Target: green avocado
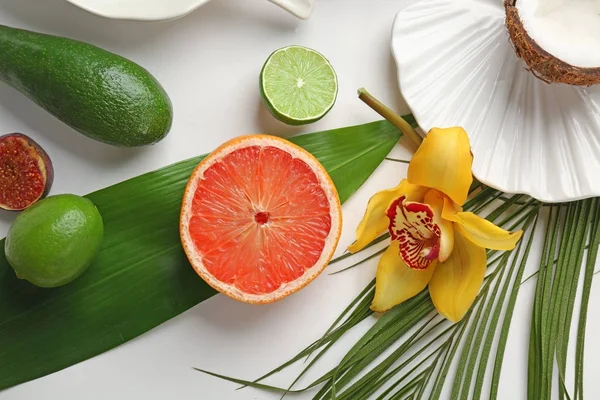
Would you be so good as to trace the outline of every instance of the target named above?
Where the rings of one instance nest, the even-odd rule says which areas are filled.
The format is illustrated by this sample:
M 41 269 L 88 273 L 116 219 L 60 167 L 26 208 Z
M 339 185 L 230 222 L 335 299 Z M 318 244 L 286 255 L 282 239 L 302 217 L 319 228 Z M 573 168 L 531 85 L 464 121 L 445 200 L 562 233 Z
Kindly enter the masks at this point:
M 43 34 L 0 25 L 0 80 L 16 89 L 72 128 L 93 139 L 113 145 L 131 147 L 153 144 L 164 138 L 171 128 L 173 115 L 171 101 L 159 82 L 146 70 L 132 61 L 92 45 L 71 39 Z

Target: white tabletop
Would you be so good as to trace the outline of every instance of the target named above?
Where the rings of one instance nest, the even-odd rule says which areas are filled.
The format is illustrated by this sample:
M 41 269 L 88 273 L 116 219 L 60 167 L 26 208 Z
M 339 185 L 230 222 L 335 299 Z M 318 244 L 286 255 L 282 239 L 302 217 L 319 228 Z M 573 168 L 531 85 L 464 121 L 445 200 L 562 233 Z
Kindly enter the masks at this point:
M 283 135 L 321 130 L 372 121 L 380 118 L 357 99 L 356 89 L 363 86 L 399 112 L 408 112 L 397 87 L 395 66 L 390 51 L 390 30 L 396 11 L 416 0 L 317 0 L 315 12 L 307 22 L 298 20 L 264 0 L 215 0 L 183 19 L 164 23 L 145 23 L 109 20 L 90 15 L 60 0 L 3 0 L 0 6 L 0 23 L 85 40 L 134 60 L 152 72 L 165 87 L 173 102 L 175 117 L 172 133 L 158 145 L 142 149 L 121 149 L 103 145 L 74 132 L 6 85 L 0 84 L 0 133 L 19 131 L 34 137 L 49 153 L 54 163 L 56 176 L 53 192 L 83 194 L 186 158 L 209 152 L 223 141 L 238 135 L 258 132 Z M 73 400 L 128 399 L 276 399 L 280 396 L 250 389 L 235 391 L 236 386 L 191 370 L 194 366 L 251 380 L 279 365 L 321 335 L 346 305 L 374 276 L 376 261 L 331 277 L 326 272 L 304 290 L 275 304 L 264 306 L 244 305 L 219 294 L 174 319 L 116 349 L 52 375 L 0 392 L 0 400 L 47 399 Z M 265 59 L 274 49 L 291 44 L 302 44 L 326 54 L 339 75 L 338 103 L 324 119 L 308 127 L 292 128 L 275 121 L 261 105 L 257 77 Z M 523 285 L 514 316 L 501 381 L 499 399 L 525 399 L 530 315 L 535 279 Z M 370 195 L 377 190 L 395 185 L 405 174 L 405 165 L 385 161 L 372 177 L 344 207 L 344 231 L 339 248 L 347 247 Z M 596 378 L 600 367 L 600 323 L 595 316 L 600 306 L 599 291 L 592 291 L 586 342 L 586 398 L 600 398 L 600 381 Z M 342 339 L 310 377 L 331 368 L 374 320 L 370 320 Z M 286 386 L 299 370 L 294 369 L 268 382 Z M 13 217 L 0 213 L 0 234 L 4 235 Z M 410 154 L 399 144 L 392 154 L 406 158 Z M 338 270 L 343 265 L 334 265 L 328 271 Z M 569 368 L 567 382 L 574 379 Z

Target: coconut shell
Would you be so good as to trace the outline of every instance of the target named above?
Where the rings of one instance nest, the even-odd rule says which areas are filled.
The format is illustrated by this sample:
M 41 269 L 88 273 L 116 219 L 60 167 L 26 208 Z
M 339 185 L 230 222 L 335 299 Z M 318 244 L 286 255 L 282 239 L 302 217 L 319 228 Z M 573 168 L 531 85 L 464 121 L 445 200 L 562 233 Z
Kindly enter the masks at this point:
M 537 44 L 535 40 L 529 35 L 525 29 L 515 5 L 517 0 L 505 0 L 506 18 L 506 25 L 517 56 L 525 61 L 528 66 L 530 71 L 538 78 L 548 83 L 563 83 L 578 86 L 589 86 L 600 84 L 600 67 L 587 68 L 574 66 L 568 63 L 563 61 L 549 53 Z

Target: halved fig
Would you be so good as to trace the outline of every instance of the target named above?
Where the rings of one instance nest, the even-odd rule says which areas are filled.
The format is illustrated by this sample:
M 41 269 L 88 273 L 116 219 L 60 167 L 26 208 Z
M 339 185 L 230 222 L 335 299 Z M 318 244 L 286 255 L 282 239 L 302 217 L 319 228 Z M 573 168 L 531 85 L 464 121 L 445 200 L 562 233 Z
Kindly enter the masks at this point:
M 53 182 L 53 169 L 51 161 L 47 153 L 34 140 L 23 134 L 16 133 L 0 136 L 0 208 L 7 210 L 23 210 L 46 196 L 49 192 Z

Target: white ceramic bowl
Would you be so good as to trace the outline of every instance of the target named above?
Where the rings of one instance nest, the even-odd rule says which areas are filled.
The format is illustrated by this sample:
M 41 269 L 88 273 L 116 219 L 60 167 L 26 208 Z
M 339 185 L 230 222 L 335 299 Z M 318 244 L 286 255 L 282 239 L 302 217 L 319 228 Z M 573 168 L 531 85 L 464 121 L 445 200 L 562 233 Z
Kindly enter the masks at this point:
M 65 0 L 87 11 L 107 18 L 133 20 L 148 21 L 164 21 L 183 17 L 211 0 Z M 311 15 L 314 5 L 314 0 L 268 0 L 301 19 L 306 19 Z M 249 1 L 258 1 L 256 0 L 246 0 Z
M 491 186 L 510 193 L 525 193 L 546 202 L 562 202 L 600 195 L 600 87 L 582 88 L 564 85 L 549 85 L 534 77 L 513 51 L 504 23 L 505 15 L 502 0 L 421 0 L 402 10 L 396 17 L 393 29 L 392 48 L 398 67 L 400 89 L 421 127 L 426 131 L 435 126 L 462 126 L 469 132 L 474 156 L 473 172 L 478 179 Z

